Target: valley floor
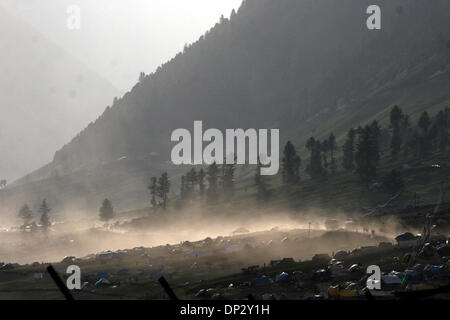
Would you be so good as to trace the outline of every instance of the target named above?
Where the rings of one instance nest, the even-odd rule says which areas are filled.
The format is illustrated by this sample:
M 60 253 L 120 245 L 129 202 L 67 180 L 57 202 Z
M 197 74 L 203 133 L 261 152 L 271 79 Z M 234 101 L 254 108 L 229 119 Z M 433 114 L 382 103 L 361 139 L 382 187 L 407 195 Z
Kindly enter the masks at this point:
M 430 252 L 400 249 L 393 238 L 361 230 L 329 230 L 283 229 L 274 227 L 270 230 L 248 233 L 244 229 L 242 234 L 205 239 L 194 242 L 185 241 L 174 245 L 163 245 L 150 248 L 138 247 L 126 250 L 108 251 L 79 258 L 68 257 L 53 265 L 63 279 L 67 279 L 66 268 L 70 265 L 78 265 L 81 269 L 82 289 L 71 291 L 76 299 L 169 299 L 157 280 L 163 275 L 180 299 L 247 299 L 250 294 L 256 299 L 365 299 L 362 289 L 366 286 L 367 275 L 366 270 L 369 265 L 379 265 L 387 283 L 382 282 L 382 291 L 372 291 L 373 295 L 394 299 L 392 292 L 418 292 L 422 290 L 434 289 L 448 285 L 450 278 L 450 266 L 445 249 L 448 233 L 440 240 L 433 244 Z M 0 269 L 0 299 L 63 299 L 62 295 L 49 275 L 45 271 L 48 263 L 35 263 L 20 266 L 7 264 Z M 450 298 L 448 294 L 439 294 L 432 297 Z

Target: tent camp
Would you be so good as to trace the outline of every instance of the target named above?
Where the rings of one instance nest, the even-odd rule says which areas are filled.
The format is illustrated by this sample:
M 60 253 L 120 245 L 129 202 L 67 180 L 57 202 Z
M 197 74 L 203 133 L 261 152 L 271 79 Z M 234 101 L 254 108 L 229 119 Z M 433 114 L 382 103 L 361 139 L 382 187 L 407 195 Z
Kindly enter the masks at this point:
M 405 233 L 399 235 L 394 239 L 397 241 L 399 248 L 404 249 L 408 249 L 414 247 L 418 244 L 418 237 L 409 232 L 405 232 Z
M 277 276 L 276 281 L 277 282 L 287 282 L 292 280 L 292 276 L 290 274 L 283 272 Z

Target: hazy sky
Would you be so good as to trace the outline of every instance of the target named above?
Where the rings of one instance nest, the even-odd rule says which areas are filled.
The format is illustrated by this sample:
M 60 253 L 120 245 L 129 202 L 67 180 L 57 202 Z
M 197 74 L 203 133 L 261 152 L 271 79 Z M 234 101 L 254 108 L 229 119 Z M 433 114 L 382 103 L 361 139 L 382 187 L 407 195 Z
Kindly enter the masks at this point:
M 183 49 L 184 44 L 193 42 L 216 23 L 221 15 L 228 16 L 233 8 L 237 9 L 243 0 L 53 0 L 0 0 L 1 5 L 37 29 L 47 38 L 64 47 L 67 51 L 104 77 L 123 92 L 129 90 L 137 80 L 139 72 L 149 73 Z M 70 5 L 77 5 L 81 10 L 81 27 L 78 31 L 67 29 L 68 9 Z
M 0 51 L 0 127 L 0 179 L 15 180 L 51 161 L 55 152 L 68 142 L 92 121 L 96 119 L 113 100 L 114 96 L 119 96 L 131 89 L 137 81 L 140 72 L 151 73 L 160 65 L 173 57 L 183 49 L 184 45 L 195 41 L 218 21 L 221 15 L 229 16 L 232 9 L 240 6 L 241 0 L 0 0 L 0 48 L 7 48 Z M 70 15 L 66 10 L 76 4 L 80 10 L 81 26 L 80 30 L 71 30 L 66 26 Z

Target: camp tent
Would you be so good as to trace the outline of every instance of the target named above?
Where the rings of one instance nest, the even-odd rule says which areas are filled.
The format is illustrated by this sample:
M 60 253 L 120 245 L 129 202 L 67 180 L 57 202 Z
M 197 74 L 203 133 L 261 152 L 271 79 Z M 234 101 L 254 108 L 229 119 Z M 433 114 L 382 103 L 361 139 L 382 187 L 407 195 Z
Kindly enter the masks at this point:
M 397 236 L 395 239 L 397 241 L 399 248 L 404 249 L 406 249 L 414 247 L 418 244 L 418 237 L 409 232 L 407 232 Z
M 292 280 L 292 276 L 290 274 L 283 272 L 281 274 L 277 276 L 276 281 L 279 282 L 287 282 Z

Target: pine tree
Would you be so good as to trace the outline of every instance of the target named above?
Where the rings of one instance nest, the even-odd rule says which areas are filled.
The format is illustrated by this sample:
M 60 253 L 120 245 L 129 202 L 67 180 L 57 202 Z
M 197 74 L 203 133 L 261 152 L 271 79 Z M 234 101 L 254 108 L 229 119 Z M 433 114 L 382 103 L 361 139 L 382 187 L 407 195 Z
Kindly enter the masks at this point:
M 218 185 L 219 173 L 219 169 L 216 163 L 214 161 L 214 163 L 208 166 L 207 173 L 208 188 L 207 193 L 208 202 L 213 203 L 217 201 L 218 199 Z
M 201 169 L 198 174 L 198 181 L 200 197 L 202 197 L 204 196 L 205 188 L 205 177 L 206 175 L 203 169 Z
M 186 199 L 187 197 L 186 179 L 186 176 L 182 175 L 184 176 L 181 176 L 180 193 L 181 200 L 182 199 Z
M 301 164 L 301 160 L 297 153 L 293 144 L 289 140 L 284 149 L 282 163 L 282 176 L 284 184 L 291 185 L 300 182 L 299 169 Z
M 195 189 L 195 185 L 196 187 L 198 176 L 197 178 L 197 173 L 194 167 L 186 174 L 186 178 L 187 190 L 189 190 L 189 193 L 192 193 Z
M 425 111 L 424 111 L 419 119 L 418 123 L 418 127 L 424 132 L 427 132 L 431 124 L 431 122 L 428 113 Z
M 336 171 L 337 167 L 336 162 L 334 156 L 334 152 L 336 151 L 337 147 L 336 143 L 336 139 L 333 133 L 331 133 L 328 139 L 328 149 L 330 153 L 330 169 L 333 175 Z
M 312 137 L 307 141 L 306 148 L 311 152 L 310 161 L 306 169 L 312 179 L 317 179 L 322 177 L 326 175 L 326 173 L 322 165 L 322 145 L 319 140 L 316 140 Z
M 144 72 L 140 72 L 138 81 L 140 82 L 138 83 L 142 83 L 145 79 L 146 76 Z
M 409 157 L 410 150 L 411 150 L 413 131 L 410 126 L 409 120 L 409 116 L 405 114 L 402 118 L 401 125 L 401 132 L 402 140 L 404 141 L 403 146 L 403 158 L 406 159 Z
M 328 140 L 327 139 L 320 142 L 319 140 L 315 141 L 318 143 L 318 148 L 320 149 L 322 156 L 323 162 L 323 166 L 325 170 L 328 169 L 329 164 L 328 163 L 328 157 L 327 157 L 329 150 Z
M 222 167 L 223 172 L 222 175 L 222 181 L 224 193 L 225 200 L 229 200 L 233 197 L 234 193 L 234 175 L 235 169 L 236 169 L 234 164 L 223 164 Z
M 168 200 L 168 196 L 170 189 L 170 182 L 168 176 L 168 175 L 165 171 L 158 180 L 157 194 L 162 200 L 162 205 L 163 209 L 166 209 Z
M 257 192 L 256 193 L 256 198 L 258 201 L 262 201 L 266 202 L 269 200 L 270 194 L 270 193 L 267 186 L 266 176 L 261 175 L 261 168 L 263 167 L 261 163 L 258 158 L 258 161 L 254 178 L 256 188 Z
M 377 177 L 377 169 L 379 158 L 379 149 L 376 129 L 373 125 L 358 129 L 358 137 L 357 150 L 355 156 L 356 168 L 356 172 L 359 176 L 362 182 L 368 187 L 370 181 Z
M 99 210 L 100 215 L 99 213 L 100 220 L 104 221 L 108 221 L 113 218 L 114 214 L 114 212 L 112 204 L 110 200 L 108 199 L 104 199 L 101 207 Z
M 400 130 L 401 128 L 401 121 L 403 117 L 402 111 L 398 106 L 394 106 L 390 113 L 390 128 L 392 129 L 391 148 L 391 157 L 393 160 L 397 160 L 399 152 L 400 152 L 402 143 Z
M 441 110 L 436 117 L 436 123 L 438 130 L 438 141 L 439 141 L 438 145 L 439 151 L 443 152 L 447 151 L 448 146 L 450 141 L 449 136 L 449 115 L 450 113 L 448 107 L 445 111 Z
M 39 209 L 39 213 L 41 213 L 40 224 L 46 231 L 51 225 L 49 214 L 51 210 L 46 201 L 46 199 L 44 199 Z
M 381 130 L 381 128 L 377 120 L 373 120 L 373 121 L 370 126 L 371 135 L 376 139 L 379 139 Z
M 378 164 L 380 157 L 380 140 L 381 128 L 377 120 L 375 120 L 371 123 L 370 128 L 370 136 L 371 136 L 373 140 L 372 151 L 372 155 L 374 158 L 375 163 Z
M 352 128 L 348 131 L 347 135 L 347 139 L 343 147 L 343 159 L 342 163 L 344 168 L 347 172 L 351 172 L 355 168 L 354 163 L 354 145 L 356 133 L 354 129 Z
M 429 154 L 430 148 L 430 143 L 428 133 L 431 123 L 428 113 L 424 111 L 421 116 L 418 122 L 418 127 L 420 131 L 419 136 L 419 154 L 421 157 L 425 157 Z
M 156 198 L 157 194 L 157 188 L 158 190 L 157 183 L 157 178 L 152 176 L 150 184 L 148 187 L 149 191 L 150 189 L 151 200 L 150 202 L 153 208 L 156 208 L 157 204 Z
M 19 218 L 23 220 L 23 226 L 27 226 L 30 224 L 33 217 L 32 211 L 31 210 L 27 204 L 23 205 L 18 214 Z

